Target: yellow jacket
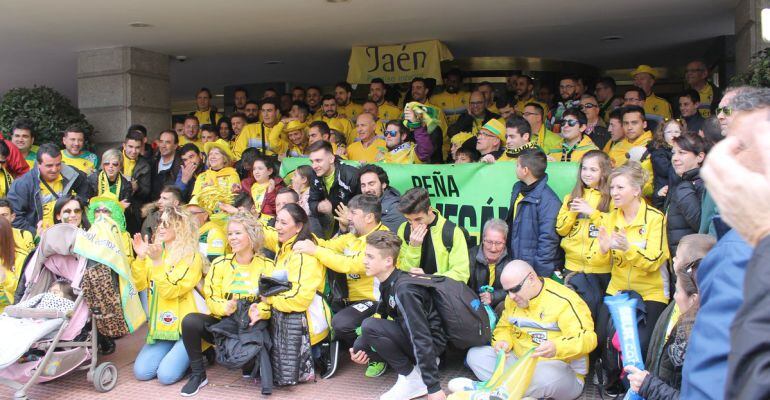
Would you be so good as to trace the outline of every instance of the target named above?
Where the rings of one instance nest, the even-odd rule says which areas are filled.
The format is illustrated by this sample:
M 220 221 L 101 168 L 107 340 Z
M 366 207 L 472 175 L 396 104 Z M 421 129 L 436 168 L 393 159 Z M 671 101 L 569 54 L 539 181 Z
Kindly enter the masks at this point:
M 234 168 L 230 167 L 224 167 L 218 171 L 214 171 L 210 169 L 207 170 L 197 176 L 192 193 L 192 197 L 195 198 L 199 195 L 202 189 L 209 186 L 218 186 L 221 191 L 226 192 L 232 192 L 233 185 L 237 185 L 240 187 L 241 182 L 238 174 Z
M 215 115 L 215 121 L 211 121 L 211 110 L 210 108 L 204 111 L 196 110 L 193 115 L 198 119 L 200 125 L 209 124 L 216 125 L 220 118 L 222 118 L 222 114 L 217 112 Z
M 269 155 L 275 154 L 274 148 L 273 138 L 280 137 L 284 127 L 284 124 L 280 122 L 272 127 L 267 127 L 262 122 L 248 124 L 244 127 L 233 144 L 232 150 L 237 159 L 240 159 L 243 152 L 248 148 L 253 147 L 261 150 L 264 136 L 266 152 Z
M 528 103 L 535 103 L 541 106 L 544 111 L 544 115 L 548 115 L 549 111 L 549 107 L 544 103 L 539 101 L 533 97 L 528 98 L 530 99 L 521 100 L 517 101 L 514 107 L 517 113 L 521 115 L 524 113 L 524 109 Z
M 198 149 L 201 153 L 204 149 L 203 143 L 201 142 L 199 138 L 195 140 L 191 140 L 186 137 L 187 136 L 181 135 L 179 137 L 179 141 L 178 145 L 180 148 L 186 144 L 191 143 L 195 145 Z
M 412 142 L 406 142 L 395 149 L 386 152 L 376 161 L 380 161 L 388 163 L 401 164 L 422 164 L 422 162 L 416 154 L 416 144 Z
M 562 138 L 557 134 L 547 129 L 543 123 L 540 128 L 536 135 L 531 138 L 531 141 L 533 141 L 547 154 L 553 150 L 557 150 L 560 151 L 561 149 Z
M 542 280 L 544 285 L 540 293 L 530 300 L 527 308 L 521 308 L 507 295 L 504 310 L 493 333 L 492 346 L 501 341 L 509 344 L 509 348 L 516 356 L 522 356 L 525 352 L 546 340 L 553 342 L 556 348 L 556 355 L 550 359 L 564 361 L 582 378 L 588 371 L 588 354 L 597 347 L 597 339 L 590 310 L 577 293 L 551 279 L 536 278 Z
M 557 161 L 568 162 L 580 162 L 583 156 L 589 151 L 598 149 L 588 135 L 584 135 L 576 145 L 571 148 L 566 148 L 566 145 L 563 139 L 559 148 L 548 151 L 548 155 Z
M 34 238 L 31 232 L 15 228 L 12 228 L 13 236 L 14 241 L 17 253 L 21 252 L 28 253 L 35 249 Z
M 255 255 L 251 262 L 245 265 L 238 264 L 233 253 L 218 257 L 212 262 L 211 267 L 205 278 L 203 290 L 207 305 L 210 311 L 211 315 L 219 317 L 225 316 L 226 305 L 230 299 L 254 298 L 259 286 L 259 279 L 263 272 L 274 270 L 274 262 L 261 255 Z
M 132 263 L 131 273 L 133 282 L 138 292 L 148 288 L 148 297 L 149 309 L 148 324 L 149 328 L 147 342 L 152 343 L 156 340 L 179 340 L 181 331 L 181 322 L 187 314 L 198 312 L 193 293 L 194 288 L 201 278 L 203 262 L 200 254 L 195 252 L 191 258 L 184 257 L 171 266 L 167 261 L 167 255 L 165 250 L 162 256 L 162 265 L 156 267 L 149 256 L 135 259 Z
M 446 116 L 448 125 L 454 124 L 462 113 L 466 112 L 468 107 L 470 94 L 469 92 L 461 91 L 457 93 L 451 93 L 444 91 L 444 92 L 431 96 L 431 102 L 432 102 L 442 109 Z
M 617 167 L 625 164 L 628 159 L 626 153 L 627 155 L 628 148 L 627 147 L 628 143 L 625 139 L 618 142 L 614 142 L 610 139 L 605 145 L 603 152 L 607 154 L 611 160 L 612 166 Z
M 601 199 L 601 194 L 597 189 L 585 188 L 583 197 L 596 211 L 589 216 L 570 211 L 569 204 L 572 199 L 571 195 L 565 196 L 556 221 L 556 232 L 563 237 L 561 245 L 565 253 L 565 268 L 570 271 L 602 274 L 611 273 L 611 267 L 609 254 L 602 254 L 599 248 L 598 237 L 598 229 L 601 225 L 604 213 L 596 210 Z
M 460 282 L 467 283 L 470 275 L 468 250 L 464 234 L 459 227 L 455 227 L 451 252 L 447 250 L 443 243 L 442 236 L 443 228 L 446 220 L 437 210 L 433 209 L 433 211 L 436 215 L 436 220 L 434 224 L 429 227 L 430 236 L 435 254 L 437 270 L 436 275 L 446 276 Z M 397 264 L 400 269 L 408 271 L 412 268 L 419 268 L 421 263 L 421 255 L 422 247 L 417 247 L 409 245 L 409 237 L 405 238 L 405 229 L 408 221 L 399 226 L 398 235 L 403 241 L 401 246 Z
M 227 236 L 222 228 L 221 223 L 209 220 L 198 229 L 199 239 L 199 252 L 211 261 L 218 257 L 223 255 L 230 250 L 227 240 Z
M 23 267 L 25 260 L 29 253 L 26 251 L 20 250 L 17 246 L 15 257 L 14 267 L 12 271 L 2 267 L 4 270 L 5 274 L 0 284 L 0 313 L 2 313 L 5 307 L 16 302 L 15 299 L 15 294 Z
M 318 245 L 315 256 L 324 266 L 336 272 L 347 274 L 347 281 L 349 298 L 351 302 L 366 300 L 379 301 L 379 289 L 373 277 L 366 276 L 363 262 L 366 239 L 369 234 L 358 236 L 348 233 L 332 239 L 326 240 L 318 239 Z M 380 224 L 372 231 L 388 231 L 386 226 Z
M 606 293 L 612 295 L 621 290 L 633 290 L 639 293 L 645 301 L 655 301 L 667 303 L 669 296 L 669 280 L 668 271 L 665 264 L 669 258 L 669 254 L 664 217 L 662 213 L 642 200 L 638 213 L 630 224 L 626 223 L 622 210 L 617 208 L 610 212 L 603 220 L 603 225 L 608 232 L 625 232 L 630 248 L 626 251 L 610 250 L 612 264 L 611 279 Z
M 330 129 L 333 129 L 341 132 L 345 135 L 346 139 L 348 145 L 352 144 L 358 136 L 357 132 L 353 123 L 348 119 L 337 117 L 331 117 L 333 118 L 326 117 L 323 113 L 318 117 L 313 120 L 326 122 Z
M 391 120 L 397 120 L 401 116 L 402 110 L 397 107 L 386 102 L 382 102 L 384 103 L 378 106 L 378 119 L 387 122 Z
M 12 175 L 4 168 L 0 165 L 0 198 L 6 197 L 9 190 L 14 180 Z
M 644 109 L 646 117 L 657 121 L 661 122 L 665 119 L 670 119 L 672 116 L 672 108 L 669 102 L 653 93 L 645 99 Z
M 260 318 L 265 319 L 269 318 L 271 307 L 283 312 L 305 312 L 308 320 L 311 344 L 315 344 L 327 337 L 330 324 L 331 316 L 328 306 L 320 295 L 325 287 L 325 269 L 315 257 L 304 254 L 295 253 L 292 249 L 296 236 L 282 244 L 278 242 L 278 235 L 274 228 L 264 227 L 265 242 L 264 247 L 276 253 L 274 270 L 266 273 L 271 275 L 273 271 L 285 270 L 292 285 L 290 290 L 267 298 L 260 308 Z

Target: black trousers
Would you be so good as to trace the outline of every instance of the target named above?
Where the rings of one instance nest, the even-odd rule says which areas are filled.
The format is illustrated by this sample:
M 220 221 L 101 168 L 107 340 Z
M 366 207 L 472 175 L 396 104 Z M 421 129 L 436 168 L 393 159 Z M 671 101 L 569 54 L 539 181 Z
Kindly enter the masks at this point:
M 412 345 L 407 334 L 397 322 L 391 320 L 376 318 L 368 318 L 362 322 L 362 335 L 355 340 L 354 351 L 364 350 L 372 361 L 386 361 L 399 375 L 408 375 L 413 369 L 415 362 Z
M 356 330 L 366 318 L 371 317 L 376 311 L 375 302 L 367 300 L 351 304 L 341 310 L 334 315 L 331 322 L 336 338 L 344 345 L 346 349 L 352 346 L 357 337 Z
M 644 301 L 646 312 L 646 319 L 644 324 L 638 324 L 638 331 L 642 356 L 643 361 L 647 359 L 648 348 L 653 331 L 658 319 L 667 306 L 665 303 L 654 301 Z M 608 307 L 602 303 L 599 309 L 596 326 L 598 339 L 600 344 L 606 343 L 608 333 L 606 327 L 611 316 Z
M 215 324 L 221 320 L 212 316 L 199 313 L 191 313 L 186 315 L 182 322 L 182 340 L 190 362 L 198 361 L 203 359 L 202 348 L 202 339 L 213 344 L 213 335 L 206 329 L 211 325 Z

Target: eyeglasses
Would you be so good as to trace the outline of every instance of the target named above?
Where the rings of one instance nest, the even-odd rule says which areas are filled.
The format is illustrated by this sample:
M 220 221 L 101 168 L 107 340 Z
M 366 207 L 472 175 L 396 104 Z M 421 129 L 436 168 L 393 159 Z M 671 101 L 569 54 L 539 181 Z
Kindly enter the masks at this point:
M 398 130 L 388 130 L 384 131 L 384 136 L 387 137 L 394 137 L 398 136 L 399 132 Z
M 567 125 L 571 127 L 573 127 L 579 125 L 579 121 L 574 119 L 564 119 L 560 122 L 564 125 Z
M 101 208 L 97 208 L 94 212 L 94 214 L 104 213 L 108 214 L 111 214 L 111 212 L 108 208 L 100 207 Z
M 725 115 L 726 116 L 730 116 L 732 113 L 732 108 L 728 106 L 723 106 L 725 107 L 719 107 L 716 109 L 716 113 L 719 114 L 721 113 Z
M 596 104 L 590 103 L 586 103 L 588 104 L 582 105 L 581 104 L 580 109 L 589 109 L 596 108 L 599 106 Z
M 529 278 L 531 274 L 531 272 L 529 272 L 519 284 L 512 287 L 508 289 L 504 289 L 508 294 L 513 295 L 517 294 L 523 287 L 526 282 Z
M 501 247 L 505 245 L 505 243 L 503 242 L 487 240 L 483 240 L 484 245 L 491 247 Z

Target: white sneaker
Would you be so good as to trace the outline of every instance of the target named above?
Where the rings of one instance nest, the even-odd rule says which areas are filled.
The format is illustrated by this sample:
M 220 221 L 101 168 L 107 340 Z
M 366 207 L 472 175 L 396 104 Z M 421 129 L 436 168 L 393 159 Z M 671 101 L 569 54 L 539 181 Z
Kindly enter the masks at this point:
M 448 383 L 448 388 L 449 392 L 453 393 L 465 391 L 471 391 L 476 390 L 478 385 L 480 382 L 475 381 L 471 379 L 463 377 L 459 377 L 451 379 Z
M 408 376 L 399 375 L 396 384 L 387 392 L 380 396 L 380 400 L 406 400 L 428 395 L 427 387 L 423 382 L 419 368 L 415 366 Z

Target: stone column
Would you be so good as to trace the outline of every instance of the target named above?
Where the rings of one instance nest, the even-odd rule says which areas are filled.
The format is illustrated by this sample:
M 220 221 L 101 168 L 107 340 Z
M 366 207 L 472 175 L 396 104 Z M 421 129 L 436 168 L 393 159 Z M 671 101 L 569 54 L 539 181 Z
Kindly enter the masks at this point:
M 147 127 L 149 138 L 155 138 L 161 130 L 168 129 L 171 125 L 169 67 L 169 59 L 167 55 L 130 47 L 118 47 L 80 51 L 78 55 L 78 105 L 81 111 L 95 128 L 96 132 L 93 138 L 98 150 L 123 142 L 128 127 L 133 124 L 141 124 Z
M 766 48 L 770 47 L 770 43 L 763 40 L 761 33 L 761 10 L 764 8 L 770 8 L 770 0 L 740 0 L 736 6 L 735 15 L 735 39 L 736 41 L 735 54 L 736 69 L 739 74 L 747 69 L 753 55 Z

